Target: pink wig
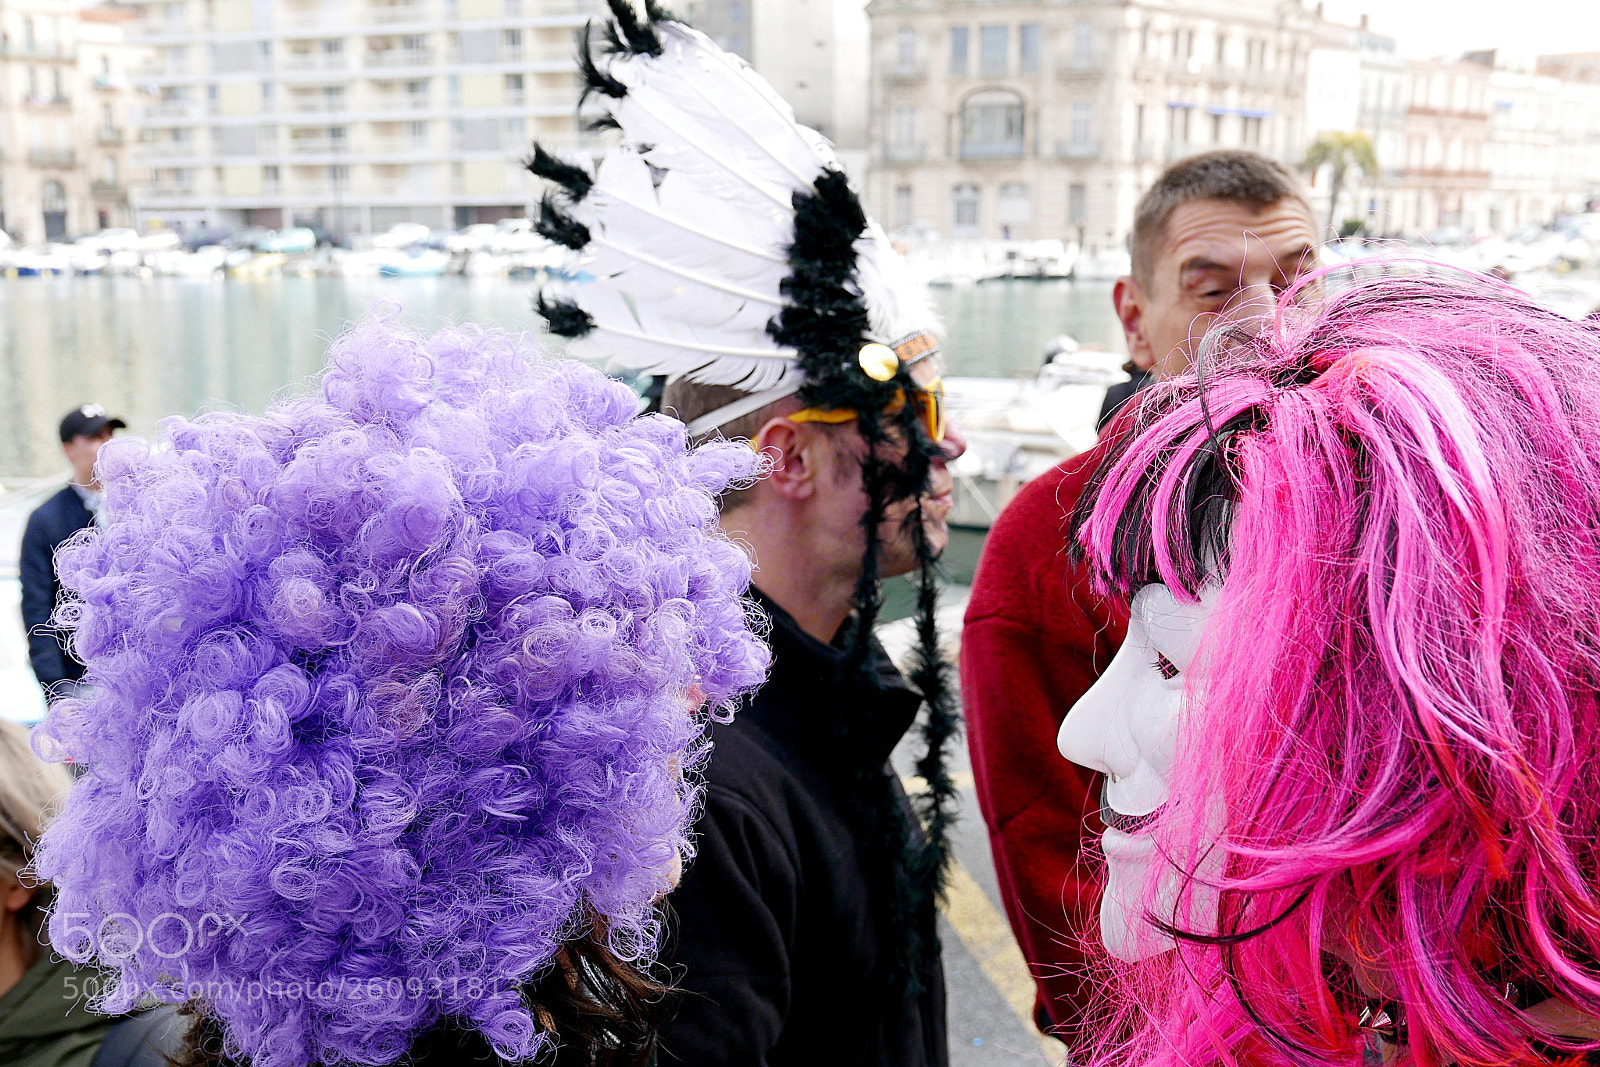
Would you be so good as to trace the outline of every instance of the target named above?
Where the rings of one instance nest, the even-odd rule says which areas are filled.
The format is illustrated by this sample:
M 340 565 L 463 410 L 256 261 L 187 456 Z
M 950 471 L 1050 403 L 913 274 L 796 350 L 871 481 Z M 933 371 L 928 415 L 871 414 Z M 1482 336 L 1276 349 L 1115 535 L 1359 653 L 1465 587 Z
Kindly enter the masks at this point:
M 1360 1062 L 1359 1002 L 1377 996 L 1399 1003 L 1407 1024 L 1409 1064 L 1528 1064 L 1597 1046 L 1542 1030 L 1521 1009 L 1550 997 L 1600 1019 L 1600 410 L 1600 333 L 1552 315 L 1503 287 L 1435 278 L 1384 281 L 1335 295 L 1256 337 L 1211 337 L 1199 373 L 1158 388 L 1141 407 L 1138 427 L 1103 467 L 1078 517 L 1077 542 L 1106 590 L 1126 594 L 1156 581 L 1192 598 L 1211 577 L 1223 580 L 1181 737 L 1170 799 L 1150 831 L 1189 877 L 1175 909 L 1147 900 L 1148 919 L 1177 935 L 1179 949 L 1115 976 L 1096 1062 L 1154 1064 L 1347 1064 Z M 1188 919 L 1216 907 L 1215 929 Z

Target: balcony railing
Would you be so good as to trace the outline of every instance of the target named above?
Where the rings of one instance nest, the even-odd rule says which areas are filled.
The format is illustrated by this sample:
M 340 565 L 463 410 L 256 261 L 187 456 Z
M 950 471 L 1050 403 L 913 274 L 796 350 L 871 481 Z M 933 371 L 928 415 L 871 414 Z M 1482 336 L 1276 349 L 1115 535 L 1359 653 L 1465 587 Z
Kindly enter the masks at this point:
M 426 17 L 426 5 L 419 3 L 401 3 L 384 5 L 375 4 L 368 8 L 372 22 L 381 24 L 425 21 Z
M 927 66 L 923 63 L 914 63 L 910 64 L 897 64 L 888 70 L 886 76 L 891 83 L 907 84 L 924 80 L 927 76 Z
M 960 157 L 964 160 L 986 160 L 1019 159 L 1025 155 L 1025 145 L 1020 139 L 1013 141 L 963 143 L 960 147 Z
M 921 144 L 890 144 L 886 149 L 885 154 L 888 162 L 916 162 L 922 160 L 925 154 L 925 147 Z
M 1101 152 L 1101 145 L 1099 141 L 1083 140 L 1067 140 L 1058 142 L 1056 148 L 1057 159 L 1076 160 L 1097 158 Z
M 427 140 L 416 140 L 409 137 L 373 137 L 366 140 L 364 151 L 375 154 L 393 155 L 398 154 L 406 155 L 425 154 L 436 151 Z
M 144 108 L 146 117 L 155 119 L 166 118 L 184 118 L 191 117 L 199 108 L 198 103 L 187 101 L 166 101 Z
M 1104 74 L 1104 65 L 1098 56 L 1091 55 L 1067 59 L 1057 64 L 1057 79 L 1068 81 L 1077 81 L 1099 77 Z
M 193 199 L 196 194 L 196 187 L 193 182 L 186 183 L 152 183 L 146 186 L 144 190 L 145 195 L 142 199 Z
M 285 71 L 340 70 L 348 69 L 347 56 L 342 52 L 335 53 L 314 52 L 310 53 L 290 53 L 283 56 L 280 69 Z
M 340 112 L 346 110 L 347 104 L 345 97 L 341 95 L 333 97 L 318 96 L 306 97 L 291 97 L 290 111 L 297 113 L 323 113 Z
M 370 68 L 423 67 L 433 65 L 433 49 L 388 49 L 386 50 L 368 50 L 363 57 L 363 67 Z
M 46 96 L 41 94 L 26 97 L 26 103 L 30 106 L 36 108 L 71 108 L 71 97 L 64 95 Z
M 124 131 L 119 127 L 101 127 L 96 133 L 97 143 L 107 146 L 116 146 L 124 143 Z
M 294 138 L 287 142 L 289 152 L 297 154 L 329 154 L 348 151 L 348 143 L 341 139 L 319 138 Z
M 75 166 L 76 156 L 72 149 L 31 148 L 28 154 L 28 162 L 35 166 L 53 168 L 69 168 Z
M 127 200 L 127 189 L 121 183 L 109 181 L 97 180 L 90 183 L 91 197 L 98 201 L 106 201 L 121 202 Z
M 427 94 L 411 94 L 391 93 L 389 94 L 372 94 L 364 97 L 364 103 L 358 110 L 376 112 L 388 112 L 412 110 L 427 110 L 430 106 L 431 97 Z
M 193 139 L 179 141 L 171 140 L 160 140 L 144 141 L 137 144 L 140 156 L 157 157 L 192 157 L 198 154 L 197 144 Z
M 392 197 L 405 197 L 438 195 L 439 190 L 438 185 L 432 181 L 420 181 L 413 179 L 397 181 L 391 180 L 375 179 L 361 184 L 359 192 L 364 195 Z
M 75 47 L 69 43 L 58 42 L 48 46 L 38 42 L 31 43 L 6 40 L 0 43 L 0 55 L 10 57 L 40 61 L 74 61 L 77 56 Z

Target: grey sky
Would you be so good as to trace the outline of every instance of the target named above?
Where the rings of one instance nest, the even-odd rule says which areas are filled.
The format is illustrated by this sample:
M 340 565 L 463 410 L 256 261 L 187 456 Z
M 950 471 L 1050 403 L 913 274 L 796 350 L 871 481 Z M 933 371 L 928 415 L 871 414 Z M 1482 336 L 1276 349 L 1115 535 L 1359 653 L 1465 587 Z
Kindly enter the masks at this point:
M 1470 50 L 1499 47 L 1527 55 L 1555 52 L 1600 51 L 1600 3 L 1585 0 L 1361 0 L 1324 0 L 1327 17 L 1355 25 L 1363 12 L 1369 13 L 1371 29 L 1398 38 L 1400 50 L 1411 57 L 1452 56 Z

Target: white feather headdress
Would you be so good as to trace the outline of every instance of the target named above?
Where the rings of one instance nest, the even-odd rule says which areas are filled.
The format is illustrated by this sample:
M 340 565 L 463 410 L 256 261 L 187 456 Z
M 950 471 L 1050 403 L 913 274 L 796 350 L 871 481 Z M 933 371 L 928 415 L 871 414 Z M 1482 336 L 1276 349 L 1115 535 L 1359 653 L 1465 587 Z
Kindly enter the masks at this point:
M 924 292 L 912 282 L 881 228 L 866 218 L 827 139 L 797 122 L 789 105 L 739 57 L 724 52 L 704 35 L 672 20 L 649 1 L 643 19 L 623 0 L 611 0 L 615 18 L 597 44 L 586 29 L 579 49 L 589 92 L 606 106 L 601 124 L 622 130 L 621 143 L 607 152 L 594 171 L 556 158 L 536 145 L 528 167 L 560 188 L 541 204 L 539 230 L 578 253 L 578 280 L 555 283 L 540 294 L 539 307 L 553 332 L 569 337 L 569 352 L 640 372 L 735 387 L 764 403 L 829 378 L 827 360 L 854 365 L 860 346 L 871 341 L 894 347 L 915 337 L 914 351 L 927 352 L 934 320 Z M 797 252 L 806 241 L 797 231 L 797 215 L 805 203 L 815 203 L 824 228 L 859 222 L 832 244 L 838 283 L 832 292 L 809 284 L 815 263 Z M 840 305 L 842 290 L 855 300 L 857 315 Z

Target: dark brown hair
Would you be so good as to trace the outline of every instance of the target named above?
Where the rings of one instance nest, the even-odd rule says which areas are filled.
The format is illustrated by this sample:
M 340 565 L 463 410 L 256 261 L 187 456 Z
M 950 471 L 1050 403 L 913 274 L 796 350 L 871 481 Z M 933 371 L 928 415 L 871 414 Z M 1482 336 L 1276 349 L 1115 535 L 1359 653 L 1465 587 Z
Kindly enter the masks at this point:
M 1201 153 L 1178 161 L 1169 166 L 1141 198 L 1137 206 L 1130 245 L 1132 275 L 1143 285 L 1149 286 L 1152 269 L 1172 213 L 1183 204 L 1202 199 L 1223 200 L 1265 208 L 1289 198 L 1311 211 L 1298 178 L 1285 165 L 1252 151 L 1231 149 Z
M 524 999 L 556 1043 L 535 1061 L 544 1067 L 646 1067 L 655 1060 L 659 1009 L 670 991 L 633 963 L 620 958 L 606 948 L 598 934 L 565 944 L 551 967 L 522 991 Z M 446 1018 L 414 1042 L 405 1062 L 421 1066 L 467 1064 L 503 1064 L 477 1030 Z M 182 1010 L 194 1018 L 183 1055 L 169 1060 L 172 1067 L 248 1067 L 248 1063 L 225 1056 L 222 1027 L 201 1001 L 191 1001 Z

